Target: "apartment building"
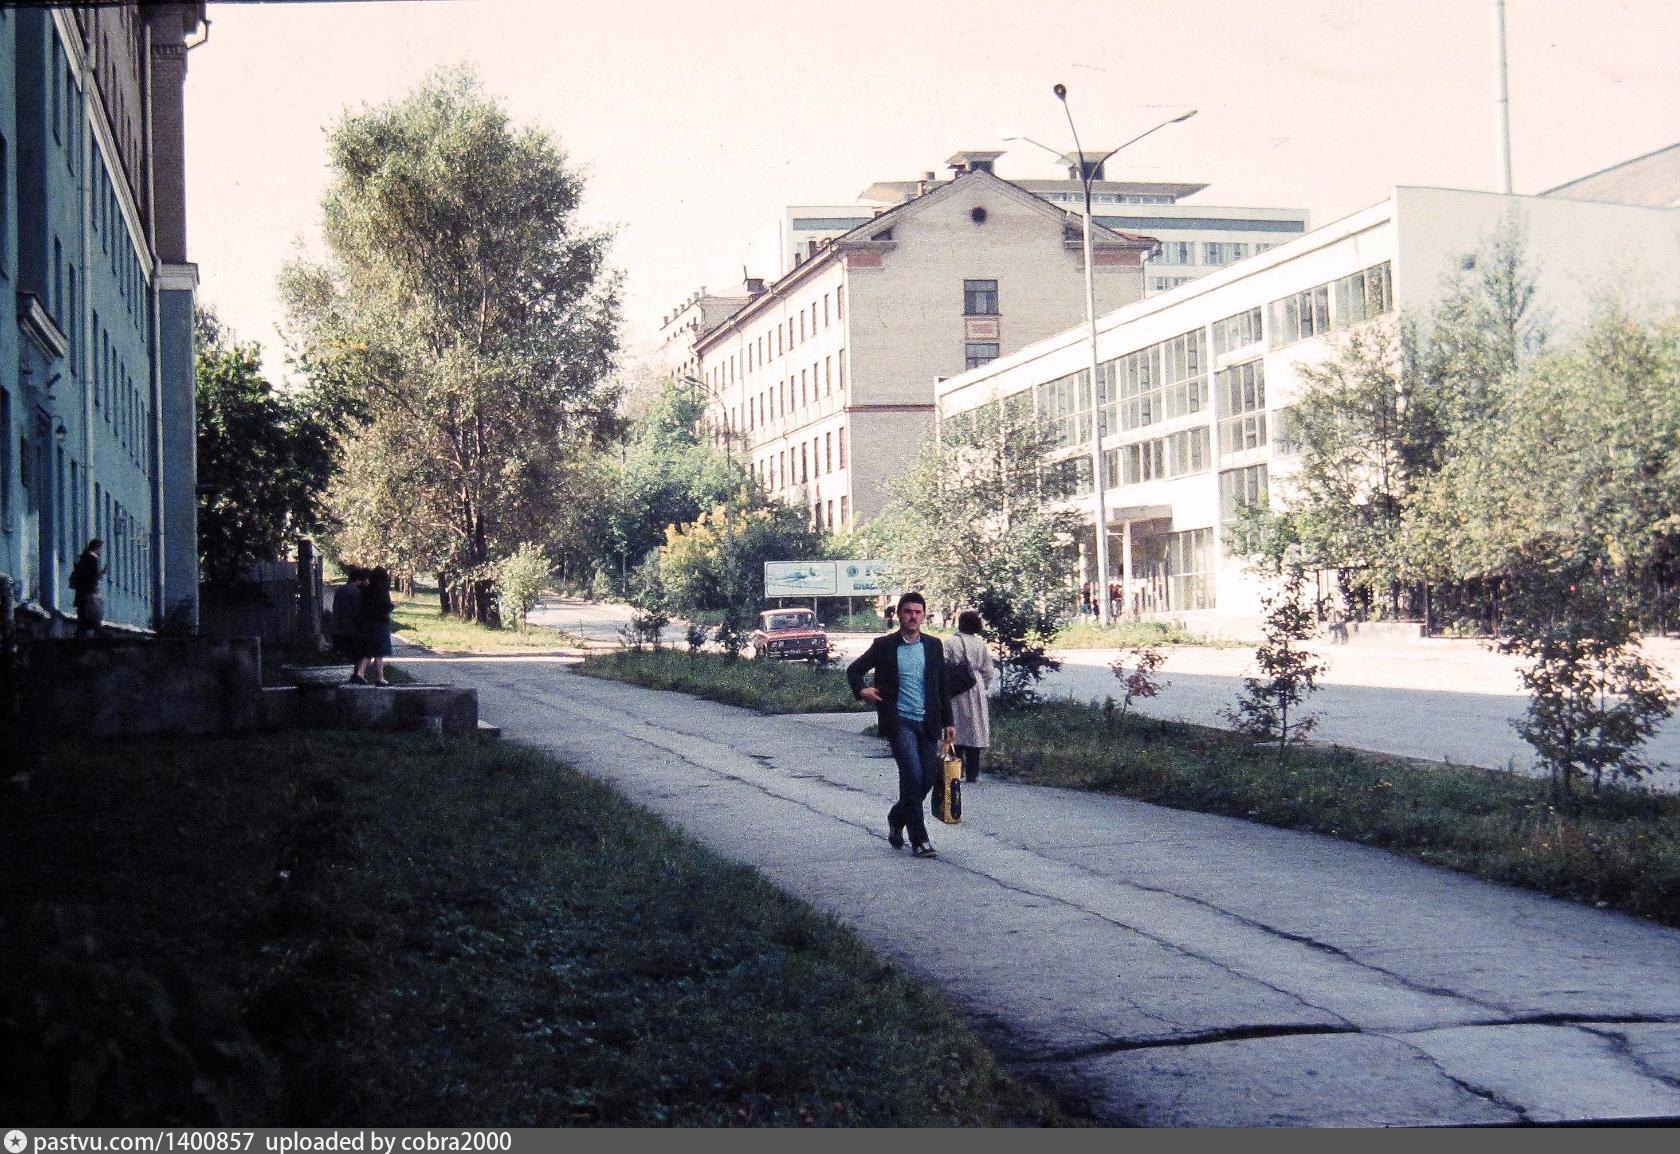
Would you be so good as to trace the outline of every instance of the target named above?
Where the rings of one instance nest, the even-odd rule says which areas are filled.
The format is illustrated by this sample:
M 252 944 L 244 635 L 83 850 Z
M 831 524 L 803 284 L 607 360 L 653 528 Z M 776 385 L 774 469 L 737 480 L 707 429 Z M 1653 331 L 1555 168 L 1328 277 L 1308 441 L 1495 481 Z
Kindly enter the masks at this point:
M 1637 299 L 1673 307 L 1680 299 L 1680 209 L 1427 188 L 1399 187 L 1385 201 L 1272 250 L 1105 315 L 1098 324 L 1103 468 L 1111 582 L 1122 583 L 1129 612 L 1178 620 L 1205 633 L 1253 634 L 1263 585 L 1228 548 L 1226 529 L 1244 502 L 1284 500 L 1299 457 L 1290 436 L 1290 411 L 1304 387 L 1300 368 L 1333 356 L 1342 333 L 1393 314 L 1425 316 L 1449 280 L 1511 214 L 1519 217 L 1538 280 L 1535 304 L 1559 334 L 1584 318 L 1596 292 L 1617 288 Z M 1071 504 L 1093 515 L 1088 329 L 1077 327 L 939 384 L 939 419 L 948 426 L 988 404 L 1030 405 L 1059 437 L 1063 449 L 1051 474 Z M 1080 570 L 1069 581 L 1096 579 L 1094 523 L 1081 546 Z
M 969 170 L 834 237 L 697 341 L 699 376 L 713 404 L 708 419 L 722 442 L 744 460 L 775 496 L 810 510 L 812 523 L 837 532 L 847 532 L 883 507 L 886 482 L 902 473 L 930 426 L 937 380 L 985 364 L 1074 324 L 1086 312 L 1080 218 L 984 170 Z M 1093 277 L 1099 310 L 1108 311 L 1140 297 L 1143 260 L 1155 243 L 1150 238 L 1098 226 L 1094 236 Z
M 71 614 L 70 565 L 91 536 L 105 539 L 107 622 L 147 630 L 174 606 L 195 613 L 198 583 L 195 492 L 192 327 L 197 268 L 186 261 L 182 100 L 187 51 L 206 25 L 203 3 L 0 8 L 0 271 L 16 320 L 0 326 L 0 571 L 10 578 L 21 624 L 46 633 L 62 630 Z
M 1308 213 L 1298 209 L 1182 204 L 1210 187 L 1202 183 L 1108 180 L 1099 152 L 1061 156 L 1068 174 L 1065 179 L 1010 179 L 1013 184 L 1072 212 L 1084 213 L 1083 173 L 1091 174 L 1093 219 L 1107 228 L 1153 236 L 1161 242 L 1145 268 L 1144 293 L 1152 296 L 1303 235 L 1308 229 Z M 1004 151 L 964 149 L 946 160 L 951 177 L 940 179 L 930 170 L 917 179 L 875 182 L 860 193 L 860 204 L 790 207 L 785 212 L 782 237 L 785 270 L 817 253 L 824 243 L 866 223 L 878 211 L 933 190 L 968 170 L 993 172 Z

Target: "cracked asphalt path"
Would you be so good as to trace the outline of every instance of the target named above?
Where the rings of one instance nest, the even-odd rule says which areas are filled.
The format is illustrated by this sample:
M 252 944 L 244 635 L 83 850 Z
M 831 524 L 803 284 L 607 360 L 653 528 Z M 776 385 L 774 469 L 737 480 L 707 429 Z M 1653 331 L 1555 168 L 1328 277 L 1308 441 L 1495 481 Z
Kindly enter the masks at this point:
M 940 858 L 921 862 L 886 845 L 884 815 L 897 783 L 885 746 L 829 719 L 778 717 L 577 675 L 553 658 L 426 661 L 426 678 L 478 686 L 482 715 L 511 739 L 547 749 L 851 926 L 894 962 L 941 985 L 1013 1068 L 1046 1077 L 1111 1121 L 1170 1126 L 1485 1124 L 1680 1116 L 1680 933 L 1636 919 L 1472 879 L 1352 843 L 1114 798 L 983 779 L 969 794 L 969 824 L 932 828 Z

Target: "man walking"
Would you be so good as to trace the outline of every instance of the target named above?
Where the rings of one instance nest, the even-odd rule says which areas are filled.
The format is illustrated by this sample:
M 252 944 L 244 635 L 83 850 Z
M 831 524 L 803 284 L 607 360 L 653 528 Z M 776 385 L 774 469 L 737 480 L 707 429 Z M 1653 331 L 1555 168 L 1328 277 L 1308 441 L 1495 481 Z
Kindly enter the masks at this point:
M 921 593 L 907 592 L 899 600 L 897 608 L 898 630 L 875 639 L 864 653 L 848 667 L 847 676 L 854 696 L 876 706 L 880 732 L 890 743 L 899 772 L 899 799 L 888 812 L 889 842 L 895 850 L 905 844 L 904 832 L 908 827 L 913 854 L 919 857 L 935 857 L 925 826 L 923 805 L 939 773 L 939 740 L 952 741 L 955 735 L 950 699 L 946 684 L 943 648 L 939 640 L 920 635 L 927 608 Z M 865 687 L 862 680 L 871 669 L 875 673 L 873 685 Z

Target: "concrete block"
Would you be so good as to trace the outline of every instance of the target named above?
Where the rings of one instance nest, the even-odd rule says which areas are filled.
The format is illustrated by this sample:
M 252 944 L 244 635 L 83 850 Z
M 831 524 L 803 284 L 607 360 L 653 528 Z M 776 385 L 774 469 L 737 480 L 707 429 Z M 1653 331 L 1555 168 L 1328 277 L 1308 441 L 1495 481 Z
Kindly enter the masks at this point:
M 31 646 L 27 688 L 38 719 L 48 733 L 99 737 L 221 733 L 253 730 L 264 724 L 260 674 L 262 650 L 258 639 L 167 639 L 147 637 L 49 640 Z

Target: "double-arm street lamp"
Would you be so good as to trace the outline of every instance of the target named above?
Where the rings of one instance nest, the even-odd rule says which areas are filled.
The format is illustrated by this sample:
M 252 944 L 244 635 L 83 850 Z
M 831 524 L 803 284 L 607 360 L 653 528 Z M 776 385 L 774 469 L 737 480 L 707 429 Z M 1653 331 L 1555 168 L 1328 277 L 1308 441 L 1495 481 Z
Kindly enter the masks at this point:
M 1163 121 L 1112 149 L 1093 162 L 1087 163 L 1068 105 L 1066 85 L 1057 83 L 1052 92 L 1063 105 L 1075 145 L 1074 156 L 1083 191 L 1084 210 L 1083 229 L 1083 258 L 1089 349 L 1089 382 L 1092 422 L 1091 448 L 1093 485 L 1095 494 L 1096 590 L 1100 625 L 1111 624 L 1112 616 L 1108 592 L 1109 568 L 1105 500 L 1105 480 L 1101 445 L 1103 436 L 1101 395 L 1099 385 L 1099 361 L 1094 292 L 1092 184 L 1105 162 L 1120 151 L 1165 127 L 1188 120 L 1197 113 L 1194 109 Z M 1064 155 L 1049 146 L 1020 134 L 1005 133 L 1004 140 L 1022 140 L 1059 156 Z

